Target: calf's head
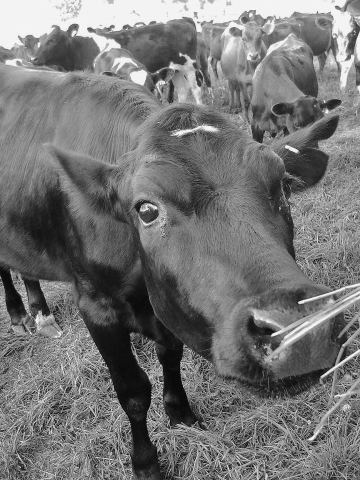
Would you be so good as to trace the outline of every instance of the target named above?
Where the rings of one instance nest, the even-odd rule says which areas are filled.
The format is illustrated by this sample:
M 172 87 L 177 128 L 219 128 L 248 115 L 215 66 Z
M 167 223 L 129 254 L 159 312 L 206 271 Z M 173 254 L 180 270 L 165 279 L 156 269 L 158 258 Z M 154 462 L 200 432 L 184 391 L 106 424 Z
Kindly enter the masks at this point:
M 51 66 L 53 65 L 57 65 L 67 70 L 71 70 L 72 68 L 71 42 L 72 38 L 77 32 L 80 26 L 76 24 L 72 24 L 65 33 L 59 26 L 53 26 L 53 30 L 49 33 L 40 45 L 36 53 L 36 57 L 32 61 L 36 66 L 47 65 Z
M 22 37 L 19 34 L 18 38 L 24 46 L 25 47 L 28 54 L 29 54 L 30 58 L 34 56 L 39 46 L 40 42 L 40 37 L 36 37 L 31 34 L 29 34 Z
M 241 25 L 232 22 L 227 29 L 230 35 L 241 37 L 243 41 L 243 47 L 247 61 L 251 63 L 258 64 L 260 61 L 264 53 L 263 37 L 271 33 L 274 28 L 274 23 L 271 21 L 265 23 L 261 28 L 256 22 L 249 19 L 246 21 L 243 16 Z
M 331 99 L 327 101 L 323 100 L 319 100 L 316 98 L 308 95 L 304 95 L 292 102 L 283 102 L 275 104 L 271 109 L 273 114 L 279 117 L 286 116 L 286 125 L 289 131 L 292 132 L 308 125 L 323 117 L 325 112 L 327 113 L 341 104 L 341 100 L 337 99 Z
M 338 117 L 328 117 L 288 137 L 285 142 L 293 147 L 290 151 L 285 143 L 277 142 L 272 149 L 255 142 L 222 115 L 191 105 L 177 105 L 163 108 L 148 118 L 138 132 L 137 145 L 114 167 L 89 158 L 52 148 L 60 173 L 68 184 L 101 214 L 111 215 L 132 232 L 132 247 L 140 256 L 150 299 L 156 315 L 174 334 L 193 349 L 211 360 L 221 375 L 260 384 L 301 375 L 328 367 L 333 363 L 339 349 L 336 337 L 339 324 L 329 323 L 284 352 L 280 358 L 269 360 L 269 353 L 279 344 L 270 337 L 272 333 L 290 324 L 308 312 L 308 307 L 298 305 L 299 300 L 324 292 L 325 288 L 315 284 L 303 274 L 295 262 L 293 242 L 293 227 L 289 199 L 294 179 L 305 188 L 318 182 L 326 170 L 328 155 L 314 147 L 318 140 L 331 136 L 337 127 Z

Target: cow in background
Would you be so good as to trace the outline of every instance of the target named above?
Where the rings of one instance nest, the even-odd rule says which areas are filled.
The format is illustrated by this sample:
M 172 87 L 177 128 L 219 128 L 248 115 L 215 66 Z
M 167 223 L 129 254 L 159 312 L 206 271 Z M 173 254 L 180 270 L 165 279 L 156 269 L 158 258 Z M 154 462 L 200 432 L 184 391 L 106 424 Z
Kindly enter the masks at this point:
M 8 60 L 10 60 L 14 58 L 14 54 L 13 53 L 10 49 L 0 46 L 0 63 L 4 63 Z
M 249 89 L 251 89 L 253 75 L 256 67 L 267 52 L 263 41 L 263 37 L 271 33 L 274 25 L 273 22 L 268 22 L 261 28 L 255 21 L 248 21 L 243 24 L 238 24 L 234 22 L 230 23 L 223 33 L 221 39 L 222 43 L 221 66 L 224 75 L 228 81 L 229 88 L 230 112 L 235 108 L 240 108 L 240 103 L 246 120 L 249 121 L 248 112 L 250 101 Z
M 19 50 L 19 54 L 16 54 L 16 58 L 21 58 L 22 60 L 31 61 L 35 57 L 40 46 L 46 40 L 47 35 L 46 33 L 38 37 L 31 34 L 28 34 L 22 37 L 23 36 L 18 35 L 18 38 L 22 45 L 21 44 L 22 49 Z M 22 51 L 24 52 L 24 56 L 20 56 Z
M 163 85 L 168 83 L 175 74 L 173 69 L 164 68 L 154 73 L 150 73 L 143 64 L 141 64 L 127 49 L 119 48 L 115 41 L 110 41 L 108 47 L 99 54 L 95 59 L 94 64 L 94 72 L 98 74 L 104 74 L 110 76 L 114 76 L 120 79 L 131 81 L 146 88 L 157 96 L 160 100 L 164 101 L 163 94 Z
M 105 32 L 100 29 L 95 29 L 94 32 L 99 35 L 115 41 L 123 48 L 129 50 L 136 59 L 144 65 L 149 72 L 154 73 L 164 68 L 170 68 L 177 71 L 172 80 L 177 91 L 179 102 L 186 102 L 190 90 L 197 104 L 201 104 L 201 79 L 197 72 L 197 35 L 195 23 L 192 19 L 184 18 L 183 19 L 171 20 L 166 23 L 159 23 L 117 31 Z
M 92 70 L 95 57 L 100 53 L 100 49 L 93 39 L 89 37 L 77 36 L 79 28 L 79 24 L 71 24 L 67 31 L 63 31 L 59 26 L 53 26 L 53 30 L 47 35 L 43 42 L 39 47 L 37 51 L 36 56 L 32 61 L 35 66 L 56 66 L 66 71 L 83 70 Z
M 328 13 L 313 13 L 315 14 L 294 12 L 290 17 L 301 23 L 301 32 L 300 36 L 311 48 L 314 54 L 318 59 L 320 71 L 321 73 L 325 66 L 326 60 L 331 50 L 339 71 L 340 73 L 340 68 L 336 54 L 336 46 L 333 39 L 332 33 L 333 21 L 333 17 L 330 12 Z
M 201 32 L 198 32 L 197 35 L 197 56 L 196 54 L 197 65 L 202 74 L 203 78 L 203 85 L 207 87 L 209 93 L 212 95 L 211 85 L 211 81 L 208 68 L 208 60 L 210 53 L 210 49 L 206 43 Z
M 360 12 L 360 4 L 357 9 L 357 6 L 360 2 L 354 2 L 350 0 L 342 7 L 337 5 L 332 13 L 334 18 L 333 35 L 336 41 L 337 49 L 337 58 L 340 64 L 341 69 L 340 78 L 340 86 L 341 92 L 345 90 L 347 83 L 349 72 L 353 64 L 355 65 L 356 79 L 356 86 L 360 96 L 360 93 Z
M 292 132 L 309 124 L 323 117 L 325 111 L 331 110 L 341 104 L 341 100 L 333 99 L 328 101 L 318 100 L 318 83 L 313 63 L 313 54 L 311 48 L 302 40 L 291 33 L 286 39 L 271 46 L 265 57 L 256 70 L 253 79 L 253 93 L 251 101 L 252 115 L 251 125 L 253 138 L 261 143 L 266 130 L 274 137 L 280 130 L 286 133 Z
M 229 22 L 221 23 L 203 22 L 201 26 L 203 39 L 209 50 L 209 60 L 215 79 L 219 81 L 218 70 L 218 64 L 221 59 L 222 44 L 221 46 L 221 37 L 226 27 L 228 26 Z
M 324 68 L 328 53 L 331 49 L 336 60 L 335 46 L 332 37 L 332 16 L 329 14 L 313 14 L 294 12 L 290 18 L 285 18 L 276 20 L 273 32 L 265 38 L 265 42 L 268 47 L 273 44 L 285 39 L 288 35 L 292 33 L 309 45 L 312 50 L 314 56 L 317 56 L 321 73 Z

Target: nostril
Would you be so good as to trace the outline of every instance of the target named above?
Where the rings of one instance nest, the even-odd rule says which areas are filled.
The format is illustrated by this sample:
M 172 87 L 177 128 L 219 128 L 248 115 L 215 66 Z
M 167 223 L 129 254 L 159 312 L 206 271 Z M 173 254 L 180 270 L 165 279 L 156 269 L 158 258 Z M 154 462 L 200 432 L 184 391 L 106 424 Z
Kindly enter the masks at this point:
M 267 336 L 271 336 L 275 332 L 280 330 L 284 327 L 275 320 L 269 317 L 269 316 L 266 312 L 254 309 L 249 319 L 248 325 L 249 331 L 253 336 L 260 336 L 262 337 Z

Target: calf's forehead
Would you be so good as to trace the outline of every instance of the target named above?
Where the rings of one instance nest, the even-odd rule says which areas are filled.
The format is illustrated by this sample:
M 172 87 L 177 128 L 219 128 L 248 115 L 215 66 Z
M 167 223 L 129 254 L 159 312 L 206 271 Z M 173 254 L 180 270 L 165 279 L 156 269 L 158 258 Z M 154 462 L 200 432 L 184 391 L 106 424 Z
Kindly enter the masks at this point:
M 249 187 L 255 191 L 268 190 L 275 182 L 279 182 L 286 171 L 282 159 L 269 148 L 252 141 L 245 143 L 234 141 L 232 145 L 227 136 L 217 137 L 222 134 L 217 133 L 191 133 L 182 138 L 175 138 L 168 134 L 161 147 L 158 140 L 154 142 L 151 155 L 140 155 L 140 161 L 132 182 L 133 188 L 132 192 L 135 197 L 149 193 L 164 199 L 169 199 L 176 203 L 176 199 L 187 204 L 203 194 L 220 194 L 231 197 L 234 193 L 238 193 Z
M 262 31 L 260 27 L 255 23 L 253 25 L 253 22 L 250 22 L 245 25 L 245 28 L 243 32 L 243 37 L 244 41 L 249 42 L 254 42 L 262 37 Z

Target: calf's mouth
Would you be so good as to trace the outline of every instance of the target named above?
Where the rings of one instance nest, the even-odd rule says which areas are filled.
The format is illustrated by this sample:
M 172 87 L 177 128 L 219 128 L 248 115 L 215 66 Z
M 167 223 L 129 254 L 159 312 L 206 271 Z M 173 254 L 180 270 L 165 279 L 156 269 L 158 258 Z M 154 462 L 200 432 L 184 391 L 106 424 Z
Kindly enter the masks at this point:
M 291 387 L 309 384 L 313 383 L 323 371 L 331 367 L 334 363 L 344 338 L 337 338 L 344 324 L 343 316 L 340 315 L 319 325 L 300 339 L 277 354 L 277 349 L 281 344 L 289 330 L 282 331 L 302 318 L 316 312 L 325 305 L 302 305 L 294 304 L 294 295 L 287 295 L 287 301 L 276 301 L 272 304 L 265 306 L 261 298 L 241 302 L 235 308 L 223 329 L 214 335 L 212 349 L 214 365 L 220 375 L 229 378 L 234 378 L 263 389 L 268 392 L 278 392 Z

